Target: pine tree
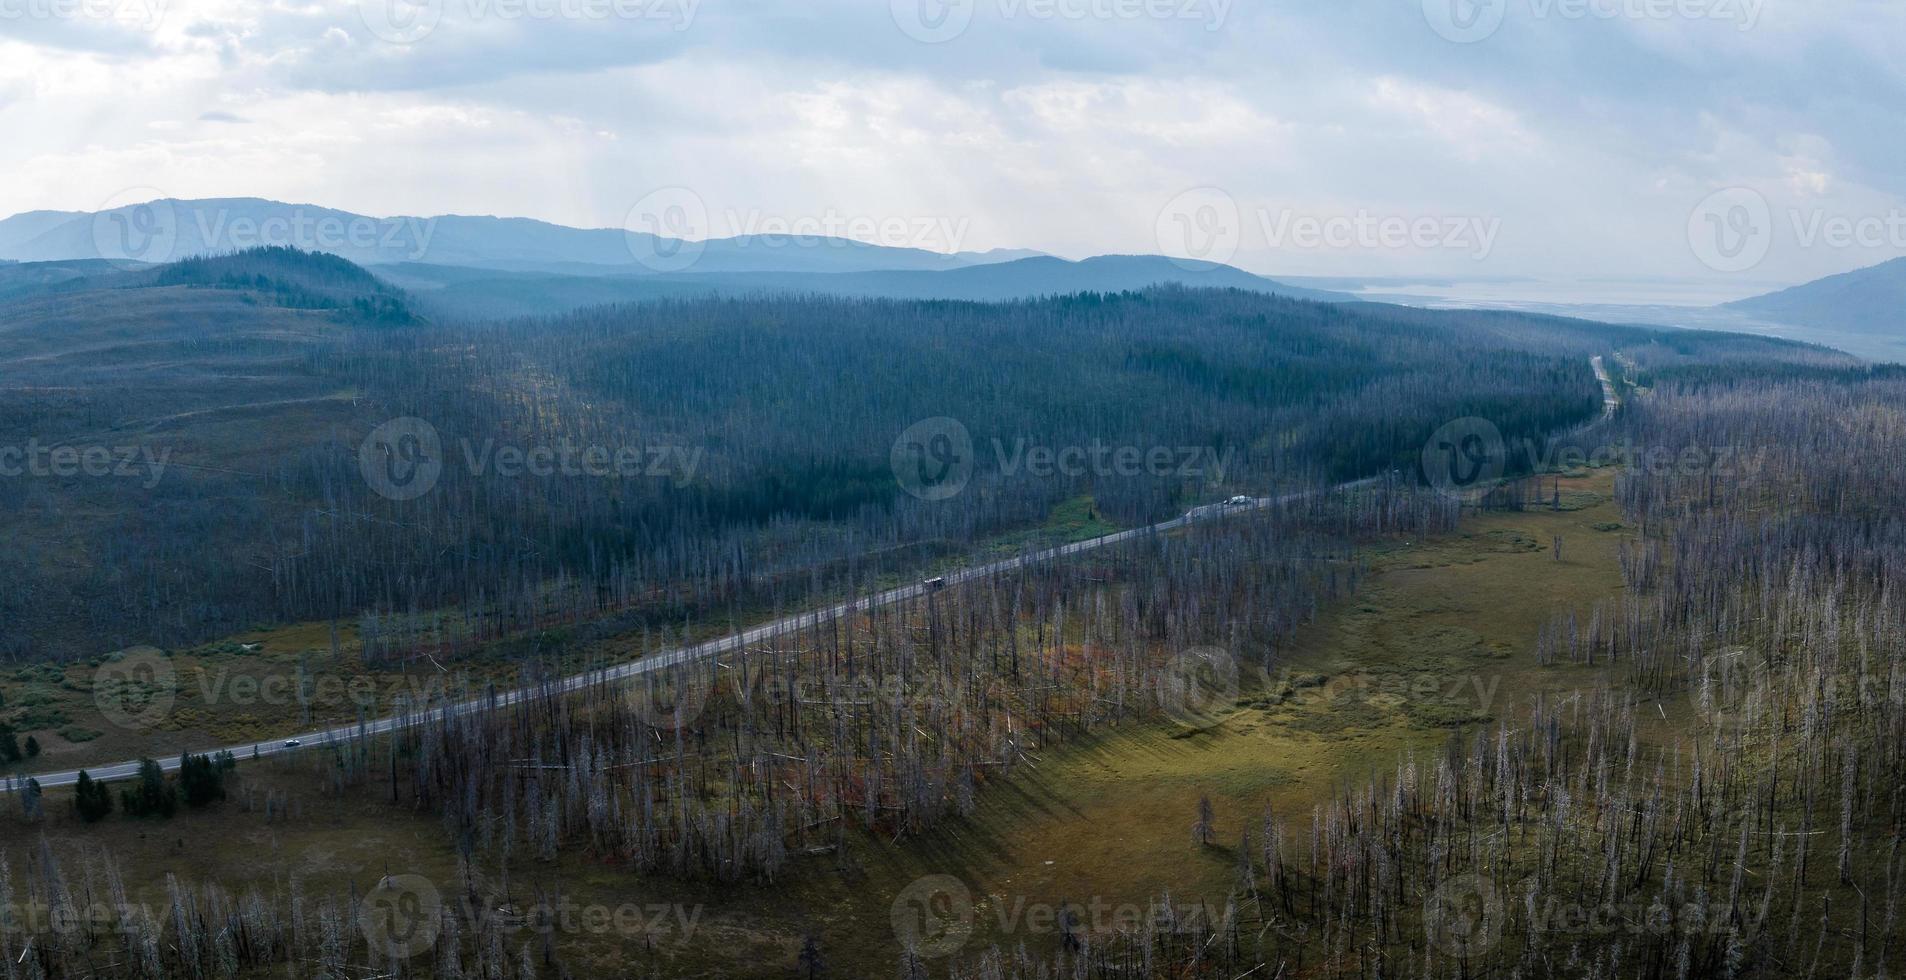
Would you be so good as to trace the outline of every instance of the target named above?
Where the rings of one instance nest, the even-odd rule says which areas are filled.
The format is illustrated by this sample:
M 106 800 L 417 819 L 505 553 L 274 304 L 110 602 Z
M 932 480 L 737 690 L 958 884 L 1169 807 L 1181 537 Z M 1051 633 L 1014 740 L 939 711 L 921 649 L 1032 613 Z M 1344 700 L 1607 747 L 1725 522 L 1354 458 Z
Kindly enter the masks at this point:
M 824 975 L 827 967 L 817 935 L 810 931 L 804 937 L 802 946 L 797 959 L 800 968 L 806 980 L 817 980 Z
M 129 816 L 170 818 L 176 812 L 177 790 L 166 778 L 163 770 L 155 760 L 141 759 L 137 781 L 133 787 L 121 792 L 121 806 Z
M 92 823 L 102 819 L 110 813 L 113 805 L 110 792 L 105 785 L 92 779 L 83 769 L 78 775 L 75 787 L 74 805 L 77 813 L 84 822 Z
M 1208 795 L 1201 795 L 1198 804 L 1198 818 L 1192 829 L 1194 841 L 1201 846 L 1211 846 L 1215 839 L 1215 812 Z

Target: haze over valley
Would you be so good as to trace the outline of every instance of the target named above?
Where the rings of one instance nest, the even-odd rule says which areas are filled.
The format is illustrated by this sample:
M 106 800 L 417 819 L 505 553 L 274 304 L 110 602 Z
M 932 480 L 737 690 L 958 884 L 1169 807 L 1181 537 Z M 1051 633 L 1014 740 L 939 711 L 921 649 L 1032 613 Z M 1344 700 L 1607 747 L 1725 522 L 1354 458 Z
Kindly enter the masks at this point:
M 1886 979 L 1906 963 L 1906 465 L 1906 103 L 1897 2 L 1349 3 L 630 0 L 619 2 L 0 0 L 0 568 L 0 980 L 562 980 L 589 977 L 964 980 Z

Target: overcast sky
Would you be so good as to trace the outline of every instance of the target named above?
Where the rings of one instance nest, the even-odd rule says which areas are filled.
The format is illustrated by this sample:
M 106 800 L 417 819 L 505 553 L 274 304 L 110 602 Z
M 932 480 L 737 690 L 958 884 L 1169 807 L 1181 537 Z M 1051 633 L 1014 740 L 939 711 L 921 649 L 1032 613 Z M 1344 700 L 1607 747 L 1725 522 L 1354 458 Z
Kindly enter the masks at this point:
M 1702 276 L 1760 283 L 1798 281 L 1906 254 L 1906 10 L 1901 0 L 968 0 L 441 0 L 415 6 L 405 0 L 0 0 L 0 214 L 42 208 L 89 210 L 135 197 L 259 196 L 378 214 L 492 213 L 614 228 L 659 202 L 700 204 L 696 235 L 812 229 L 943 250 L 1031 247 L 1068 255 L 1160 251 L 1221 259 L 1264 273 L 1339 275 Z

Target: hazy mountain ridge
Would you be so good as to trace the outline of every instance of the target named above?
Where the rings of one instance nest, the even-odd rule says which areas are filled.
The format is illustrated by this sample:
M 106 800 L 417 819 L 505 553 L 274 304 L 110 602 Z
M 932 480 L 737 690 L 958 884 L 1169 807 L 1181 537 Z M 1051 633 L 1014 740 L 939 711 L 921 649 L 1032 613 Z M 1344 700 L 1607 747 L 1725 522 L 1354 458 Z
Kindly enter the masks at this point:
M 733 272 L 760 271 L 841 272 L 884 270 L 946 270 L 1013 260 L 1037 253 L 1011 249 L 946 253 L 917 248 L 893 247 L 824 236 L 748 235 L 689 242 L 615 228 L 575 228 L 529 218 L 464 215 L 376 217 L 309 204 L 292 204 L 256 198 L 221 198 L 197 200 L 170 199 L 95 212 L 35 211 L 0 220 L 0 257 L 26 262 L 125 257 L 157 262 L 266 245 L 284 245 L 339 255 L 361 265 L 415 262 L 575 274 L 635 274 L 664 271 Z M 122 249 L 118 237 L 136 225 L 141 237 Z M 645 265 L 642 260 L 660 255 L 666 260 Z
M 1722 308 L 1791 324 L 1897 337 L 1906 325 L 1906 257 L 1828 277 L 1772 293 L 1724 304 Z
M 1168 284 L 1196 287 L 1229 288 L 1323 302 L 1351 302 L 1356 296 L 1294 287 L 1227 266 L 1174 260 L 1156 256 L 1104 256 L 1077 261 L 1041 256 L 947 271 L 886 270 L 850 273 L 755 272 L 603 277 L 489 271 L 411 263 L 380 267 L 377 274 L 407 290 L 440 314 L 480 318 L 549 315 L 587 306 L 711 295 L 806 294 L 859 298 L 932 299 L 995 302 L 1090 292 L 1115 293 Z

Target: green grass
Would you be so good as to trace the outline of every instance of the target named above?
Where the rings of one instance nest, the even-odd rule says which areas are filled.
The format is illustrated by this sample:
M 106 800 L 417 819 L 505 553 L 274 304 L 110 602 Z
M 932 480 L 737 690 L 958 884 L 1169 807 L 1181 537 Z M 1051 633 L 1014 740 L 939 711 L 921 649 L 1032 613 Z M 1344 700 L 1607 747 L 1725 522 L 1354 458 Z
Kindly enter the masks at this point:
M 1449 537 L 1379 547 L 1364 591 L 1335 606 L 1295 638 L 1295 651 L 1269 674 L 1250 677 L 1236 707 L 1209 731 L 1138 725 L 1038 753 L 1010 778 L 985 785 L 976 815 L 898 840 L 848 833 L 846 851 L 796 857 L 781 881 L 724 888 L 627 873 L 572 851 L 550 866 L 519 856 L 509 871 L 513 881 L 554 884 L 579 904 L 699 907 L 695 935 L 661 934 L 651 943 L 583 933 L 558 936 L 558 951 L 575 975 L 623 975 L 647 967 L 664 976 L 788 976 L 803 932 L 817 930 L 837 977 L 890 975 L 899 952 L 891 922 L 896 897 L 922 876 L 948 874 L 965 884 L 979 905 L 968 953 L 992 943 L 1049 953 L 1058 943 L 1052 932 L 1026 928 L 1026 911 L 1070 901 L 1137 908 L 1168 891 L 1178 904 L 1223 900 L 1231 887 L 1237 840 L 1271 806 L 1298 832 L 1314 805 L 1409 756 L 1424 760 L 1443 748 L 1452 729 L 1516 718 L 1534 693 L 1591 687 L 1598 677 L 1585 668 L 1536 668 L 1531 653 L 1539 626 L 1559 607 L 1586 607 L 1620 588 L 1615 535 L 1596 528 L 1620 517 L 1608 498 L 1610 473 L 1564 484 L 1564 492 L 1594 501 L 1574 510 L 1483 515 Z M 308 876 L 307 894 L 355 883 L 362 894 L 383 873 L 421 873 L 443 883 L 453 881 L 454 850 L 435 819 L 383 804 L 377 785 L 335 797 L 318 795 L 298 762 L 241 765 L 241 784 L 289 790 L 305 810 L 291 821 L 269 824 L 234 801 L 157 828 L 117 818 L 83 831 L 62 813 L 47 830 L 56 842 L 103 838 L 135 864 L 134 883 L 155 890 L 177 865 L 179 839 L 231 841 L 194 858 L 194 876 L 270 890 L 289 872 Z M 1189 835 L 1198 796 L 1210 795 L 1218 812 L 1217 847 L 1196 846 Z M 1056 513 L 1052 526 L 1081 535 L 1096 530 L 1089 502 L 1077 501 Z M 18 868 L 34 834 L 9 834 L 3 849 Z M 1545 542 L 1565 538 L 1564 561 L 1554 562 Z
M 985 786 L 977 813 L 922 836 L 890 840 L 850 832 L 846 851 L 798 857 L 778 883 L 724 888 L 631 874 L 572 852 L 550 867 L 519 857 L 509 873 L 519 881 L 556 882 L 578 903 L 700 906 L 694 937 L 662 936 L 646 947 L 610 935 L 564 934 L 556 945 L 576 975 L 631 971 L 645 963 L 666 976 L 777 976 L 789 974 L 803 932 L 817 929 L 837 976 L 884 975 L 899 954 L 890 921 L 896 896 L 921 876 L 950 873 L 968 886 L 980 907 L 967 953 L 993 942 L 1048 952 L 1057 940 L 1023 925 L 1026 908 L 1094 900 L 1138 906 L 1169 891 L 1180 904 L 1206 898 L 1220 904 L 1231 885 L 1237 839 L 1247 827 L 1254 835 L 1267 805 L 1300 827 L 1314 804 L 1409 755 L 1422 760 L 1443 747 L 1452 729 L 1517 718 L 1534 693 L 1588 688 L 1598 678 L 1585 668 L 1535 668 L 1531 653 L 1538 628 L 1560 607 L 1584 608 L 1619 589 L 1617 510 L 1608 499 L 1610 472 L 1563 484 L 1573 509 L 1482 515 L 1451 536 L 1376 547 L 1365 589 L 1301 631 L 1287 660 L 1246 686 L 1235 708 L 1211 731 L 1136 726 L 1041 753 L 1012 777 Z M 314 780 L 293 762 L 245 763 L 239 782 L 294 793 L 303 813 L 272 825 L 234 801 L 156 828 L 117 818 L 84 830 L 61 812 L 47 829 L 54 841 L 107 840 L 135 866 L 128 873 L 141 887 L 159 888 L 185 840 L 216 839 L 234 844 L 194 852 L 193 876 L 271 890 L 289 869 L 309 877 L 308 894 L 356 883 L 361 894 L 385 871 L 451 880 L 455 854 L 438 821 L 384 805 L 375 786 L 336 798 L 313 793 Z M 328 652 L 328 628 L 315 624 L 241 637 L 192 653 L 190 666 L 234 669 L 269 665 L 302 650 Z M 1085 537 L 1108 530 L 1085 499 L 1067 502 L 1037 534 Z M 1210 795 L 1218 812 L 1217 847 L 1195 846 L 1189 832 L 1198 796 Z M 76 667 L 55 678 L 36 671 L 34 693 L 73 696 L 60 682 L 90 676 L 91 667 Z M 17 867 L 33 834 L 9 834 L 4 848 Z M 223 718 L 220 725 L 282 726 L 282 718 Z M 1564 537 L 1564 561 L 1553 561 L 1547 542 Z M 236 649 L 238 641 L 266 643 L 259 654 Z

